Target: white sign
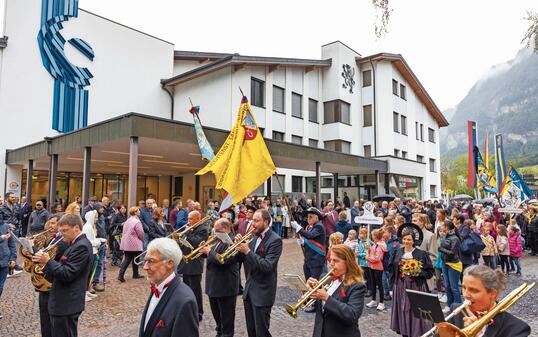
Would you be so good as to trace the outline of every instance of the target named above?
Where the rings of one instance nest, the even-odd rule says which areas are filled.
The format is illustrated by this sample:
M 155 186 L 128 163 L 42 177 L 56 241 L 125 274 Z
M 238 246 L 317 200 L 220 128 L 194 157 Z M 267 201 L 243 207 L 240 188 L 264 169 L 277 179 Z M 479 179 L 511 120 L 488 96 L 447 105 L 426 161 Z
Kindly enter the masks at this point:
M 375 207 L 374 206 L 372 202 L 366 202 L 363 207 L 364 211 L 364 212 L 362 216 L 356 216 L 354 220 L 355 220 L 355 223 L 362 224 L 383 224 L 383 218 L 379 217 L 376 217 L 373 213 Z

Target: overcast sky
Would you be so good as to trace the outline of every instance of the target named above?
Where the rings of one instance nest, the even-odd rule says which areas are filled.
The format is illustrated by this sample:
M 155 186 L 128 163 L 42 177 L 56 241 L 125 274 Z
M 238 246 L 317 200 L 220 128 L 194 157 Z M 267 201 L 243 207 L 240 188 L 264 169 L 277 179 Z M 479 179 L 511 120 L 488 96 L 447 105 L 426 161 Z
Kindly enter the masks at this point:
M 364 56 L 380 52 L 388 52 L 402 54 L 436 103 L 442 110 L 455 106 L 479 78 L 486 73 L 490 66 L 509 60 L 524 46 L 520 42 L 528 26 L 527 21 L 523 20 L 527 9 L 538 11 L 538 0 L 501 1 L 495 0 L 480 1 L 474 0 L 389 0 L 393 10 L 390 21 L 389 34 L 377 41 L 374 32 L 375 12 L 370 0 L 341 1 L 337 0 L 322 1 L 314 0 L 229 1 L 127 0 L 79 0 L 79 7 L 174 43 L 177 50 L 234 52 L 246 55 L 279 56 L 302 58 L 320 58 L 322 45 L 339 39 Z

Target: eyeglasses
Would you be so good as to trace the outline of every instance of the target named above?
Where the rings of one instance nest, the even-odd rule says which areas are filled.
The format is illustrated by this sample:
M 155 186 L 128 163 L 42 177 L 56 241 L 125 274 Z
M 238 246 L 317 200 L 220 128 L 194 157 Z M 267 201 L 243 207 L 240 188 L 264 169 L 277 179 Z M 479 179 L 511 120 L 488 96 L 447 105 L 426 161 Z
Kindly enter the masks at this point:
M 36 207 L 43 207 L 43 205 L 39 204 L 37 204 Z
M 146 257 L 143 261 L 144 266 L 146 264 L 150 266 L 153 265 L 158 264 L 156 263 L 167 261 L 166 259 L 160 260 L 153 259 L 149 258 L 147 260 Z

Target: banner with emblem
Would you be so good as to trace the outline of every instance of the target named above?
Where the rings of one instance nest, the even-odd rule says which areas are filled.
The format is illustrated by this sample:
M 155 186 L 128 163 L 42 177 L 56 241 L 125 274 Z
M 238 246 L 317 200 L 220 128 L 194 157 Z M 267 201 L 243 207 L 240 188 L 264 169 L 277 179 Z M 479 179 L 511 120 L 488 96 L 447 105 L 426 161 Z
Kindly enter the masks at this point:
M 208 172 L 214 172 L 216 180 L 216 188 L 223 189 L 232 196 L 232 203 L 235 204 L 239 202 L 276 172 L 276 168 L 273 162 L 263 138 L 255 120 L 246 96 L 243 95 L 236 122 L 232 130 L 214 158 L 203 168 L 196 173 L 196 175 L 202 175 Z
M 497 184 L 494 176 L 486 165 L 478 148 L 479 147 L 474 147 L 474 155 L 475 169 L 477 180 L 478 186 L 486 192 L 491 193 L 497 193 Z
M 521 176 L 514 167 L 510 166 L 509 172 L 507 173 L 506 177 L 501 186 L 500 190 L 499 197 L 504 206 L 510 208 L 517 208 L 524 202 L 532 197 L 532 192 L 526 183 Z

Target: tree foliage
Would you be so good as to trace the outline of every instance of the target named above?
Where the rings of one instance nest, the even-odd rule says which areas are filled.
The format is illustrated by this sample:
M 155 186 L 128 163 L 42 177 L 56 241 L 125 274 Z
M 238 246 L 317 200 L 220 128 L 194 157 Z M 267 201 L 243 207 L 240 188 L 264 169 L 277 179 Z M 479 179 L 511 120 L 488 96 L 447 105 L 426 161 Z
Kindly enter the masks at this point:
M 376 20 L 374 28 L 375 28 L 375 34 L 378 39 L 384 35 L 388 33 L 388 27 L 389 23 L 390 15 L 393 10 L 390 7 L 389 0 L 371 0 L 373 5 L 376 10 Z
M 528 21 L 530 25 L 525 34 L 521 42 L 526 44 L 527 47 L 531 47 L 531 43 L 533 49 L 535 53 L 538 53 L 538 13 L 533 11 L 527 10 L 527 15 L 524 19 Z

